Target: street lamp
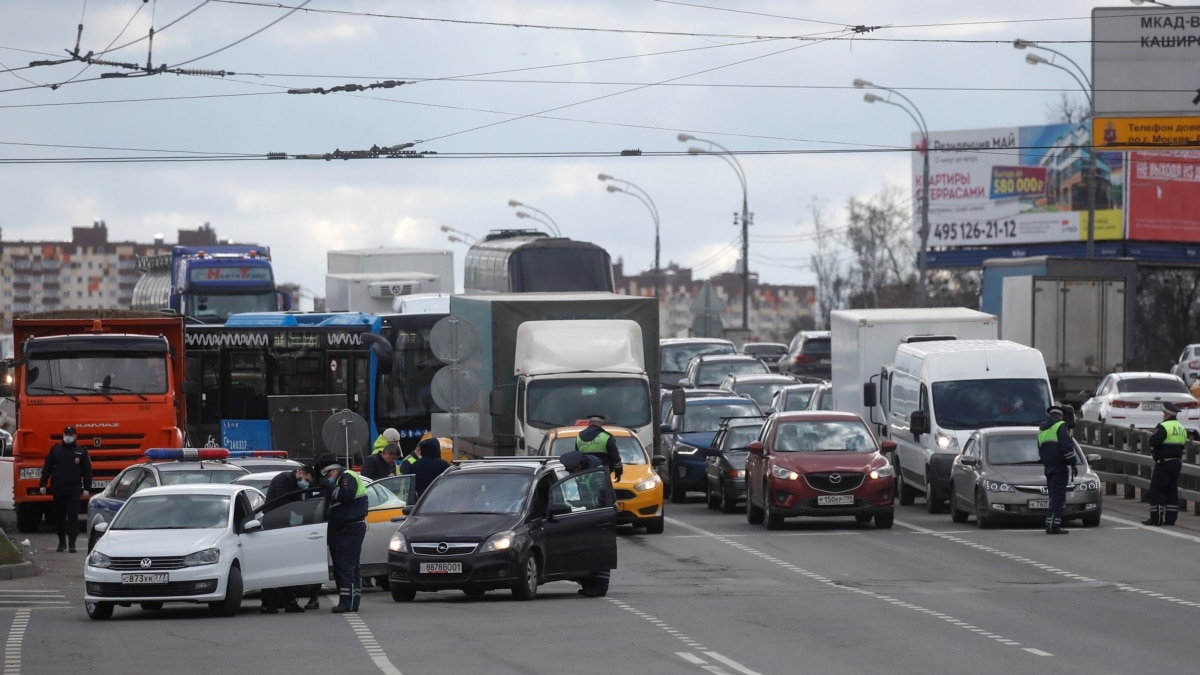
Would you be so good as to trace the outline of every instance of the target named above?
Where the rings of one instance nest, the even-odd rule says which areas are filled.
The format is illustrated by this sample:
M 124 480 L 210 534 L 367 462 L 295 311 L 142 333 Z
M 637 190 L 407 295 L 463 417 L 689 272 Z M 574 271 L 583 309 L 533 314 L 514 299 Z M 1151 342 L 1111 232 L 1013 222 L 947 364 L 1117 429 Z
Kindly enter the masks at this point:
M 1014 48 L 1022 50 L 1030 48 L 1049 52 L 1065 60 L 1073 66 L 1073 70 L 1033 53 L 1026 54 L 1025 61 L 1031 65 L 1047 65 L 1063 71 L 1070 75 L 1082 89 L 1088 103 L 1088 121 L 1094 126 L 1095 109 L 1092 94 L 1092 83 L 1080 66 L 1066 55 L 1058 51 L 1027 40 L 1017 39 L 1013 41 Z M 1087 219 L 1086 258 L 1094 258 L 1096 184 L 1098 179 L 1096 165 L 1096 155 L 1093 138 L 1090 133 L 1087 145 L 1088 154 L 1086 171 L 1088 212 Z
M 478 240 L 478 238 L 467 232 L 445 225 L 441 225 L 440 228 L 442 232 L 451 234 L 451 241 L 461 241 L 465 243 L 472 243 Z M 456 239 L 453 235 L 462 235 Z M 469 241 L 465 239 L 461 237 L 467 237 Z
M 749 330 L 748 317 L 749 293 L 748 228 L 751 216 L 748 210 L 748 192 L 745 172 L 736 158 L 728 149 L 716 142 L 681 132 L 676 139 L 681 142 L 695 141 L 708 144 L 717 148 L 722 152 L 715 153 L 710 150 L 694 147 L 688 147 L 688 153 L 693 155 L 704 154 L 712 154 L 725 160 L 734 170 L 742 187 L 743 197 L 741 216 L 742 236 L 742 278 L 743 290 L 742 317 L 742 330 Z
M 654 223 L 655 233 L 654 278 L 654 292 L 656 299 L 660 294 L 660 278 L 661 274 L 660 259 L 660 219 L 656 206 L 648 193 L 638 186 L 632 183 L 601 172 L 597 177 L 601 182 L 610 181 L 624 184 L 627 188 L 623 188 L 613 185 L 607 185 L 606 190 L 611 193 L 623 193 L 639 199 L 649 210 Z M 630 192 L 628 188 L 636 189 L 636 192 Z
M 543 219 L 537 218 L 528 213 L 519 211 L 515 214 L 519 218 L 528 218 L 546 225 L 552 229 L 552 233 L 557 237 L 563 237 L 555 221 L 546 213 L 530 205 L 511 199 L 508 202 L 508 206 L 515 208 L 522 207 L 540 215 Z
M 923 157 L 921 206 L 919 235 L 920 239 L 920 246 L 918 254 L 918 307 L 924 307 L 927 303 L 927 255 L 929 231 L 929 216 L 930 146 L 928 127 L 919 109 L 915 103 L 898 91 L 856 78 L 852 83 L 855 88 L 872 88 L 885 91 L 902 99 L 907 105 L 868 92 L 864 94 L 864 101 L 868 103 L 883 103 L 895 106 L 905 111 L 918 126 L 922 134 L 921 151 Z
M 1163 7 L 1169 7 L 1173 6 L 1165 3 L 1159 2 L 1155 0 L 1130 0 L 1131 3 L 1137 5 L 1141 5 L 1145 3 L 1151 4 Z
M 474 244 L 474 242 L 452 234 L 448 236 L 448 240 L 455 243 L 462 243 L 470 246 Z

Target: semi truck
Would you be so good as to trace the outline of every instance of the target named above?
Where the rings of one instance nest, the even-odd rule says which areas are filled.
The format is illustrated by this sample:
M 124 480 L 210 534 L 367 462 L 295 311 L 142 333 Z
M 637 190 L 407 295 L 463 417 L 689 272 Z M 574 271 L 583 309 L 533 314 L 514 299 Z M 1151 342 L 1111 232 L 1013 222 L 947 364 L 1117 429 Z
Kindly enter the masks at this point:
M 167 309 L 200 323 L 223 324 L 233 313 L 287 310 L 291 308 L 290 296 L 277 290 L 269 249 L 262 245 L 174 246 L 169 254 L 138 257 L 136 264 L 141 274 L 133 290 L 132 309 L 154 311 Z
M 1080 391 L 1095 388 L 1096 383 L 1108 373 L 1125 370 L 1134 353 L 1137 265 L 1135 260 L 1053 258 L 1043 257 L 989 259 L 983 263 L 981 310 L 998 316 L 1001 338 L 1036 348 L 1043 353 L 1055 399 L 1078 406 L 1084 400 Z
M 100 490 L 125 467 L 143 458 L 147 448 L 182 448 L 185 410 L 184 318 L 130 310 L 60 310 L 22 316 L 13 320 L 14 356 L 6 361 L 13 383 L 0 384 L 0 395 L 13 398 L 16 418 L 12 456 L 0 458 L 0 493 L 9 494 L 4 488 L 10 488 L 19 531 L 34 532 L 51 506 L 52 496 L 39 494 L 40 475 L 49 450 L 60 441 L 67 425 L 76 427 L 78 443 L 87 447 L 93 466 L 92 491 Z
M 334 251 L 327 252 L 326 297 L 326 310 L 332 312 L 348 311 L 381 314 L 408 311 L 402 308 L 406 299 L 413 295 L 446 294 L 454 292 L 454 272 L 452 251 L 391 248 L 377 248 Z
M 477 386 L 478 396 L 461 404 L 461 411 L 478 414 L 479 435 L 459 437 L 458 451 L 474 457 L 533 454 L 547 429 L 571 425 L 591 415 L 605 415 L 609 423 L 632 427 L 647 447 L 657 447 L 658 421 L 658 304 L 655 298 L 600 292 L 530 293 L 455 295 L 450 297 L 450 314 L 468 321 L 478 335 L 480 348 L 457 363 Z

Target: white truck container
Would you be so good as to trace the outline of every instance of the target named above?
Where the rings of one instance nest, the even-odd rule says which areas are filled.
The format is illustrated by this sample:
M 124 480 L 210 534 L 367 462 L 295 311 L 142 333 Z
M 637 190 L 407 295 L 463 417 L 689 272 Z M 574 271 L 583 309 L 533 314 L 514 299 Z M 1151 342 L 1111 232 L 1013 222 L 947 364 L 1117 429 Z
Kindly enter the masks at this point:
M 326 305 L 327 311 L 357 311 L 376 314 L 392 313 L 395 299 L 409 295 L 433 293 L 452 293 L 454 289 L 454 269 L 452 252 L 445 250 L 379 248 L 336 251 L 327 252 Z
M 899 345 L 911 340 L 927 340 L 935 336 L 951 336 L 957 339 L 997 339 L 997 318 L 989 314 L 964 308 L 948 307 L 944 308 L 914 308 L 835 310 L 830 314 L 831 340 L 831 371 L 833 406 L 835 410 L 858 413 L 867 423 L 880 441 L 887 435 L 879 433 L 887 424 L 877 407 L 873 410 L 864 405 L 864 384 L 874 382 L 878 391 L 880 375 L 885 365 L 893 362 Z
M 650 381 L 646 368 L 642 331 L 637 321 L 625 319 L 605 320 L 560 320 L 528 321 L 518 325 L 514 357 L 514 371 L 517 381 L 514 429 L 517 437 L 523 439 L 524 454 L 536 452 L 549 428 L 574 423 L 594 414 L 607 417 L 606 424 L 627 427 L 634 431 L 646 447 L 654 447 L 653 415 L 650 405 Z

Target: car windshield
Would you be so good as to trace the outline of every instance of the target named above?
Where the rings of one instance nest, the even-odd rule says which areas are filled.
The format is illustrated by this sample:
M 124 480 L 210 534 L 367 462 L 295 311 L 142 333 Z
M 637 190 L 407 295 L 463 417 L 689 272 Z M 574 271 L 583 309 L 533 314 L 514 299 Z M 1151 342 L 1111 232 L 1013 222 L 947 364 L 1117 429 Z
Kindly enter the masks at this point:
M 722 418 L 734 417 L 759 416 L 760 412 L 757 406 L 751 401 L 747 399 L 745 403 L 704 404 L 700 403 L 689 404 L 683 417 L 680 432 L 714 432 L 719 430 Z
M 765 383 L 748 383 L 735 385 L 734 389 L 736 393 L 748 396 L 761 406 L 760 407 L 765 408 L 769 406 L 774 395 L 778 390 L 786 386 L 786 382 L 769 382 Z
M 629 436 L 614 436 L 621 459 L 623 465 L 643 465 L 649 463 L 642 445 L 636 438 Z M 555 456 L 560 456 L 566 452 L 576 449 L 576 435 L 571 436 L 561 436 L 556 438 L 550 448 L 550 455 Z
M 229 469 L 204 469 L 169 471 L 161 471 L 159 475 L 162 485 L 173 485 L 215 483 L 231 483 L 238 478 L 247 475 L 247 471 L 231 468 Z
M 1016 465 L 1036 465 L 1041 463 L 1039 453 L 1037 437 L 1036 433 L 1024 434 L 1006 434 L 988 436 L 986 443 L 985 457 L 988 464 L 993 466 Z M 1085 461 L 1077 446 L 1075 450 L 1077 463 L 1083 465 Z
M 699 386 L 719 386 L 727 374 L 741 375 L 761 374 L 770 372 L 768 367 L 761 361 L 756 359 L 747 359 L 735 361 L 721 361 L 705 364 L 701 364 L 698 368 L 697 378 Z
M 730 427 L 726 435 L 723 449 L 730 450 L 747 448 L 749 444 L 757 439 L 762 423 L 753 425 L 741 425 L 734 427 Z
M 1130 378 L 1117 381 L 1117 392 L 1122 393 L 1189 393 L 1188 388 L 1178 378 Z
M 999 426 L 1038 426 L 1045 419 L 1045 410 L 1051 405 L 1050 392 L 1045 379 L 984 379 L 934 382 L 932 386 L 933 410 L 934 418 L 940 427 L 947 429 L 975 429 Z
M 115 530 L 203 529 L 228 527 L 230 495 L 192 494 L 135 496 L 126 502 L 118 512 L 110 529 Z
M 664 372 L 679 373 L 685 372 L 688 364 L 693 357 L 709 354 L 718 354 L 735 353 L 732 343 L 691 343 L 668 345 L 661 348 L 660 361 L 660 370 Z
M 810 400 L 816 387 L 816 385 L 800 388 L 793 388 L 789 389 L 783 401 L 783 405 L 780 411 L 794 411 L 807 409 Z
M 427 516 L 437 514 L 466 513 L 483 514 L 518 513 L 523 505 L 533 477 L 529 474 L 505 473 L 481 473 L 461 472 L 456 474 L 444 476 L 431 485 L 421 497 L 415 515 Z
M 780 422 L 775 433 L 774 450 L 780 452 L 852 451 L 859 452 L 874 452 L 876 448 L 869 430 L 861 422 L 845 420 L 837 421 L 810 421 Z
M 573 425 L 576 421 L 594 415 L 604 415 L 608 424 L 626 427 L 642 427 L 650 424 L 652 411 L 648 384 L 644 379 L 629 377 L 617 379 L 574 378 L 534 380 L 529 384 L 527 394 L 529 422 L 536 427 L 546 429 Z

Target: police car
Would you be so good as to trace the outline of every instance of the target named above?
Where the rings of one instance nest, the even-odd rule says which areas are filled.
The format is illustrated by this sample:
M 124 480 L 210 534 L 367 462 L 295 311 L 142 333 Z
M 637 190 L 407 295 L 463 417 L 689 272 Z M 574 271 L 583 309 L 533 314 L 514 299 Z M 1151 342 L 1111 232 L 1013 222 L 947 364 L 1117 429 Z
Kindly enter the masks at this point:
M 135 493 L 146 488 L 167 485 L 207 483 L 231 483 L 236 479 L 249 473 L 246 469 L 226 462 L 234 453 L 222 448 L 149 449 L 145 454 L 147 461 L 131 465 L 120 472 L 102 492 L 92 495 L 88 502 L 87 522 L 88 550 L 92 550 L 100 535 L 96 525 L 110 522 L 125 502 Z

